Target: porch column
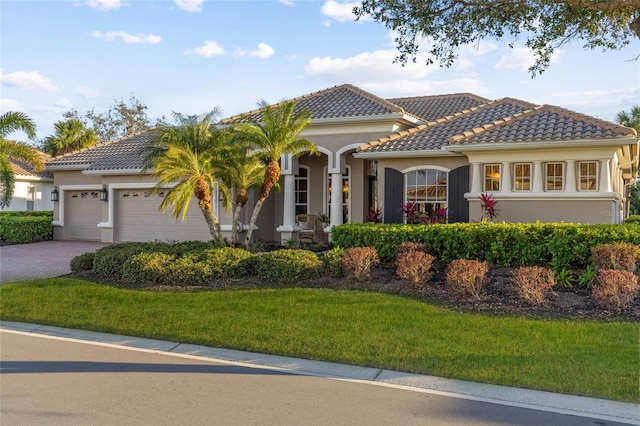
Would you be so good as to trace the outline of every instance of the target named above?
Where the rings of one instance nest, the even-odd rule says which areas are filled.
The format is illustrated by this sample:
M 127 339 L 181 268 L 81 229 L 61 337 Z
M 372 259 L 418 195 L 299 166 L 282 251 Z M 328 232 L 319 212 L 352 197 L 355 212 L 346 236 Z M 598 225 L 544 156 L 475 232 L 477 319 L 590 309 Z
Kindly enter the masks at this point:
M 541 161 L 534 161 L 533 180 L 533 186 L 532 191 L 535 192 L 540 193 L 544 191 L 543 180 L 543 170 Z
M 295 174 L 297 171 L 297 161 L 290 155 L 286 155 L 281 158 L 281 175 L 283 179 L 283 224 L 276 228 L 276 231 L 280 232 L 281 240 L 281 244 L 285 244 L 289 240 L 296 238 L 300 228 L 296 225 L 295 218 Z
M 575 160 L 567 160 L 567 166 L 565 188 L 565 192 L 576 192 L 577 189 L 575 163 Z
M 611 180 L 610 163 L 610 159 L 600 159 L 600 183 L 599 192 L 611 192 L 612 190 Z
M 330 216 L 330 223 L 332 227 L 339 225 L 343 223 L 342 200 L 342 172 L 335 173 L 331 173 L 331 193 Z
M 502 165 L 501 184 L 500 188 L 500 192 L 512 192 L 511 177 L 511 167 L 510 169 L 511 163 L 509 162 L 503 162 Z
M 471 189 L 471 193 L 476 194 L 482 192 L 481 169 L 481 163 L 472 163 L 472 176 Z

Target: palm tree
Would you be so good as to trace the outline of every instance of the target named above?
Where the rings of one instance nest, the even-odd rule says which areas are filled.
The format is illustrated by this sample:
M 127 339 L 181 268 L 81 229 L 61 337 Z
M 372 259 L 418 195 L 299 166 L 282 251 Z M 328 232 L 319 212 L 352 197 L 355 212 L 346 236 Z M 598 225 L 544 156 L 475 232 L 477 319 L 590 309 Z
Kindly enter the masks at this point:
M 233 153 L 228 160 L 225 176 L 228 186 L 234 188 L 235 192 L 235 205 L 232 223 L 232 228 L 231 243 L 235 246 L 237 239 L 238 231 L 237 226 L 241 211 L 248 201 L 249 190 L 259 187 L 263 181 L 265 165 L 251 148 L 251 147 L 245 140 L 236 138 L 233 147 Z
M 207 224 L 213 240 L 220 245 L 224 245 L 218 218 L 213 209 L 214 202 L 212 195 L 217 187 L 227 208 L 231 208 L 231 192 L 222 178 L 225 170 L 225 162 L 229 154 L 229 130 L 217 130 L 214 125 L 214 118 L 220 114 L 221 109 L 217 108 L 207 114 L 187 116 L 177 113 L 173 114 L 179 126 L 161 129 L 159 137 L 143 150 L 144 158 L 144 170 L 150 169 L 159 180 L 155 188 L 156 191 L 168 186 L 175 184 L 167 193 L 160 206 L 163 213 L 169 206 L 173 206 L 173 216 L 185 220 L 191 199 L 195 196 Z
M 244 245 L 248 248 L 256 221 L 260 211 L 271 190 L 279 182 L 281 171 L 279 162 L 281 156 L 287 154 L 299 155 L 303 152 L 308 151 L 312 153 L 316 153 L 315 145 L 310 141 L 299 137 L 299 133 L 310 123 L 310 112 L 306 110 L 295 112 L 296 103 L 292 101 L 284 101 L 274 107 L 267 105 L 262 108 L 262 121 L 258 122 L 239 124 L 238 128 L 246 139 L 256 148 L 266 165 L 264 176 L 259 196 L 251 216 L 249 228 Z
M 91 146 L 95 145 L 100 142 L 95 130 L 86 128 L 85 124 L 78 119 L 73 118 L 68 120 L 55 122 L 55 135 L 51 135 L 45 138 L 43 146 L 43 151 L 52 156 L 56 156 Z
M 42 171 L 44 166 L 42 158 L 38 150 L 22 142 L 13 141 L 6 138 L 9 134 L 18 131 L 24 131 L 31 140 L 36 136 L 35 124 L 32 119 L 22 112 L 9 111 L 0 116 L 0 207 L 8 207 L 13 197 L 15 177 L 11 163 L 11 160 L 16 160 L 23 161 L 33 166 L 35 171 Z
M 628 127 L 633 128 L 640 134 L 640 105 L 636 105 L 631 108 L 629 112 L 623 111 L 625 110 L 619 112 L 616 117 L 618 123 L 624 126 Z

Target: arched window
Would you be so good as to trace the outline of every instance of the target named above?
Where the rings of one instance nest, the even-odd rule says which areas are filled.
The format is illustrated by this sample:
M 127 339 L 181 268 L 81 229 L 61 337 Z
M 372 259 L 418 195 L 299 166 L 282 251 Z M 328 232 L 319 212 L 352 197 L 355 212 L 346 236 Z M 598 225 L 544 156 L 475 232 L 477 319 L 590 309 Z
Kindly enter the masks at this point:
M 405 173 L 405 202 L 413 206 L 413 214 L 410 218 L 405 215 L 405 220 L 414 223 L 445 223 L 447 220 L 448 172 L 442 170 L 432 169 L 419 169 Z

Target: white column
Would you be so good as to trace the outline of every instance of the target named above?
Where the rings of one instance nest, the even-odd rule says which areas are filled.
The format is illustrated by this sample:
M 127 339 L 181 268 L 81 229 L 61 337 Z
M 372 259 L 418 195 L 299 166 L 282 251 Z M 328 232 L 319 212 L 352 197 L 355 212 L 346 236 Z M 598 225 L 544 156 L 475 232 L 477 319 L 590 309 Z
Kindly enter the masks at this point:
M 331 173 L 331 193 L 330 216 L 330 223 L 332 227 L 339 225 L 343 223 L 342 198 L 342 173 Z
M 600 183 L 599 192 L 612 192 L 610 166 L 609 168 L 610 160 L 608 159 L 600 159 Z
M 283 221 L 283 226 L 287 227 L 295 225 L 295 176 L 292 174 L 285 174 L 284 177 Z
M 471 189 L 471 193 L 478 194 L 482 192 L 482 186 L 481 167 L 481 163 L 472 163 L 472 176 Z
M 512 192 L 511 171 L 511 167 L 510 169 L 511 163 L 509 162 L 503 162 L 502 164 L 501 179 L 500 192 Z
M 532 192 L 540 193 L 544 191 L 543 180 L 543 176 L 544 176 L 543 172 L 542 163 L 541 161 L 534 161 L 533 178 L 533 185 Z
M 577 185 L 575 169 L 575 160 L 567 160 L 566 169 L 565 192 L 576 192 L 577 188 Z

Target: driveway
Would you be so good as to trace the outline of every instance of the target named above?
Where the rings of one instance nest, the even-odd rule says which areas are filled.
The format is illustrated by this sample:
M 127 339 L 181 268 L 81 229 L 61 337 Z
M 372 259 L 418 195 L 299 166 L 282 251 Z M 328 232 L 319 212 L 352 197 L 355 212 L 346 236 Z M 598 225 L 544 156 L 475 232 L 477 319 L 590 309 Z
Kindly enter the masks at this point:
M 44 241 L 34 243 L 4 246 L 0 247 L 0 284 L 28 279 L 54 277 L 71 273 L 69 262 L 76 256 L 87 252 L 94 251 L 110 243 L 79 241 Z

